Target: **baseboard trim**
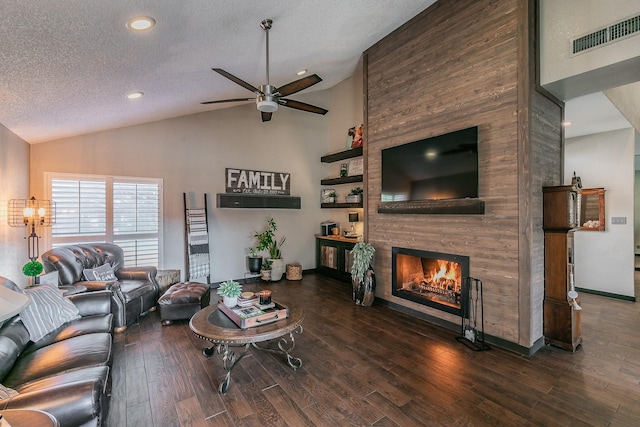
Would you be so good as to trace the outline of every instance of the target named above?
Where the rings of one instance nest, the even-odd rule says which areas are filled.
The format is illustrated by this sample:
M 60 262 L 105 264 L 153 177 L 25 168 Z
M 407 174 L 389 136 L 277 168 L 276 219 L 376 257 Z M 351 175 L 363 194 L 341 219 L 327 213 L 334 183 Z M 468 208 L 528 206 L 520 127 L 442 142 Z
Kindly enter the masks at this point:
M 383 306 L 390 308 L 394 310 L 439 326 L 460 334 L 461 325 L 450 322 L 405 306 L 383 299 L 376 297 L 374 303 Z M 485 343 L 498 347 L 502 349 L 526 356 L 531 356 L 545 345 L 544 337 L 540 337 L 531 347 L 525 347 L 498 337 L 493 336 L 485 333 Z
M 596 295 L 616 299 L 633 302 L 636 302 L 636 296 L 629 296 L 611 293 L 600 291 L 588 289 L 584 288 L 576 287 L 576 291 L 584 293 Z

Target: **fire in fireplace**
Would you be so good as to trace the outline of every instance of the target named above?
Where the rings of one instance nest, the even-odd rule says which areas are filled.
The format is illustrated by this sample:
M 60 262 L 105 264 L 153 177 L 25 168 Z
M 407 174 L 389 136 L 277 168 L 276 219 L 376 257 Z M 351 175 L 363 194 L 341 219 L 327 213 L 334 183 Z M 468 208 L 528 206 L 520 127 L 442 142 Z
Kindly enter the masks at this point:
M 465 301 L 461 298 L 463 278 L 469 276 L 469 257 L 465 256 L 403 248 L 392 247 L 392 295 L 461 316 Z

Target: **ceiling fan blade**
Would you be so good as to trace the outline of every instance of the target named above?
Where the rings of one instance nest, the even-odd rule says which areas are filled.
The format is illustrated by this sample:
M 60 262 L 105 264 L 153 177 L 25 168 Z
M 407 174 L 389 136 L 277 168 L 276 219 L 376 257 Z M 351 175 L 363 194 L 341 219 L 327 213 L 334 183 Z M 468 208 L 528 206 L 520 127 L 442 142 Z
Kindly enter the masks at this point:
M 211 101 L 201 102 L 201 104 L 210 104 L 221 103 L 234 102 L 251 101 L 255 101 L 255 98 L 239 98 L 235 99 L 231 99 L 219 100 Z
M 323 115 L 327 113 L 328 110 L 315 106 L 301 102 L 293 100 L 281 98 L 277 101 L 283 106 L 291 108 Z
M 296 93 L 305 89 L 322 81 L 322 79 L 317 75 L 316 74 L 291 82 L 282 86 L 277 89 L 277 93 L 281 96 L 287 96 Z
M 265 122 L 270 121 L 272 117 L 272 113 L 270 112 L 261 112 L 262 121 Z
M 262 94 L 262 92 L 258 89 L 250 84 L 231 74 L 219 68 L 212 68 L 212 70 L 218 73 L 237 84 L 257 94 Z

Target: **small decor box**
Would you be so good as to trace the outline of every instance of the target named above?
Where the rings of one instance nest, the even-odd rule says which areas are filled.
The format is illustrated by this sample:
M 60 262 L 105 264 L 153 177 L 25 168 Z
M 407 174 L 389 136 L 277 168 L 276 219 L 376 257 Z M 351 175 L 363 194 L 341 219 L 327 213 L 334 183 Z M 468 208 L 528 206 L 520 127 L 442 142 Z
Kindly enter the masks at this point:
M 269 324 L 286 318 L 289 316 L 289 308 L 274 301 L 274 307 L 272 308 L 263 310 L 255 306 L 245 307 L 236 307 L 230 308 L 222 303 L 218 303 L 218 309 L 222 312 L 237 325 L 242 329 L 245 329 Z
M 346 203 L 360 203 L 361 201 L 362 195 L 347 195 L 345 199 L 346 199 Z

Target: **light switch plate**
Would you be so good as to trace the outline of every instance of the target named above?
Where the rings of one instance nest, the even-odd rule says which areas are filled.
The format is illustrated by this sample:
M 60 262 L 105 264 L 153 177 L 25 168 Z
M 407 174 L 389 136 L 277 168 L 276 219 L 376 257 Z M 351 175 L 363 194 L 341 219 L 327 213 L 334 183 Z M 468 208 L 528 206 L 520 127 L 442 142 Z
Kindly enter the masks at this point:
M 625 225 L 627 222 L 627 218 L 625 217 L 611 217 L 611 224 L 614 225 Z

